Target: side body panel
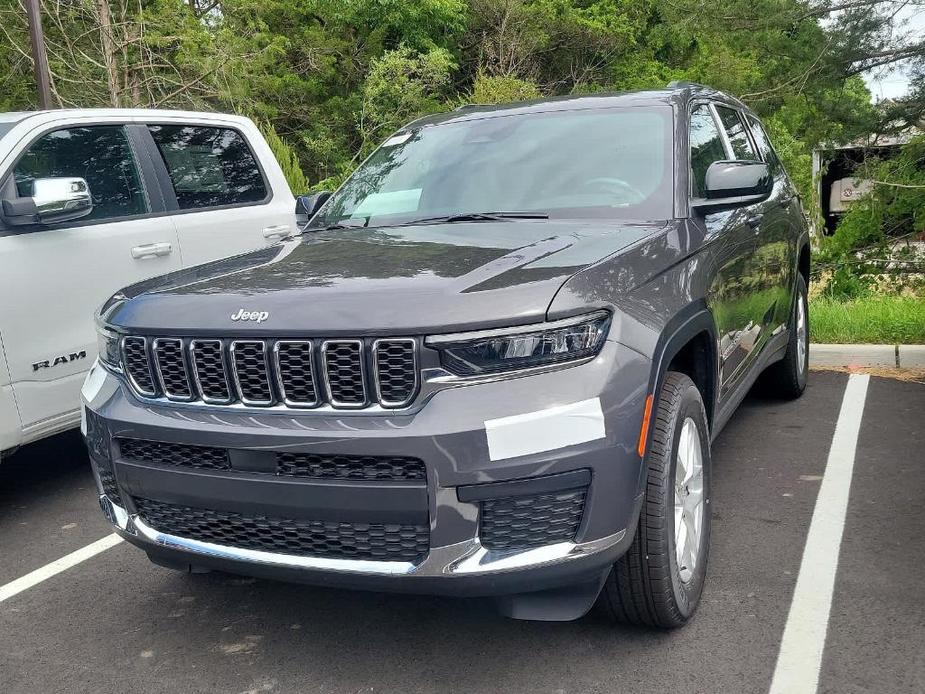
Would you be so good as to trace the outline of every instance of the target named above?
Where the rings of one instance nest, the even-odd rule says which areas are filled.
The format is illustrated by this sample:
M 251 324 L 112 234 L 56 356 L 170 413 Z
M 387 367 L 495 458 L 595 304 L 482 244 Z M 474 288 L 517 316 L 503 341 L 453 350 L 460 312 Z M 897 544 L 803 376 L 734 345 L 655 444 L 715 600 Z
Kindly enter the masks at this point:
M 19 445 L 21 441 L 21 424 L 5 356 L 3 345 L 2 335 L 0 335 L 0 456 L 4 451 L 12 449 Z
M 151 212 L 140 217 L 0 231 L 0 295 L 9 298 L 0 317 L 0 331 L 4 335 L 9 374 L 8 383 L 0 383 L 0 448 L 18 445 L 77 425 L 79 418 L 79 388 L 97 352 L 93 312 L 117 289 L 191 265 L 276 243 L 280 237 L 264 238 L 265 227 L 295 229 L 294 200 L 278 164 L 256 127 L 247 119 L 206 114 L 199 117 L 165 112 L 158 122 L 189 123 L 231 127 L 244 134 L 260 163 L 271 194 L 265 204 L 183 214 L 169 208 L 164 182 L 157 177 L 158 153 L 150 151 L 136 129 L 129 136 Z M 0 181 L 5 180 L 22 153 L 45 133 L 71 126 L 140 124 L 151 120 L 125 112 L 43 114 L 23 121 L 4 137 L 0 158 Z M 170 248 L 166 254 L 136 257 L 138 248 L 155 244 Z
M 132 249 L 151 243 L 178 244 L 173 229 L 161 219 L 139 219 L 72 228 L 58 228 L 0 237 L 0 295 L 10 297 L 0 318 L 0 329 L 4 336 L 7 359 L 24 427 L 41 426 L 42 421 L 59 416 L 70 416 L 72 426 L 76 421 L 80 385 L 96 354 L 96 337 L 93 314 L 100 304 L 121 286 L 180 268 L 177 253 L 138 259 L 132 257 Z
M 713 385 L 706 404 L 715 437 L 763 369 L 783 356 L 787 341 L 799 252 L 808 242 L 806 227 L 792 186 L 781 168 L 776 174 L 773 194 L 762 203 L 702 217 L 689 208 L 687 193 L 675 202 L 678 221 L 638 242 L 619 255 L 602 261 L 570 278 L 551 302 L 547 315 L 550 320 L 586 310 L 589 305 L 611 308 L 616 313 L 611 338 L 651 359 L 653 366 L 649 393 L 657 391 L 666 368 L 677 351 L 699 332 L 709 335 L 708 369 Z M 679 107 L 676 112 L 676 150 L 679 154 L 675 176 L 677 189 L 689 191 L 687 108 Z
M 235 131 L 245 139 L 261 171 L 268 193 L 266 199 L 255 203 L 191 210 L 178 209 L 170 178 L 162 157 L 153 139 L 147 137 L 150 156 L 156 169 L 179 240 L 184 268 L 276 244 L 282 239 L 297 231 L 295 212 L 295 199 L 276 159 L 257 127 L 250 120 L 238 118 L 223 119 L 218 116 L 207 121 L 197 121 L 186 118 L 169 118 L 147 119 L 146 124 L 197 125 L 228 128 Z

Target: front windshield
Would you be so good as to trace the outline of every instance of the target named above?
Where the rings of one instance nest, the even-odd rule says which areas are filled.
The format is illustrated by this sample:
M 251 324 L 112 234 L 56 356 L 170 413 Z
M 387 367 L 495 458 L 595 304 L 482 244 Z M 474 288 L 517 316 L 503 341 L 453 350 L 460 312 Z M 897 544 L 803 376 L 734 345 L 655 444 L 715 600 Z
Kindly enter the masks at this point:
M 664 219 L 672 215 L 672 111 L 668 108 L 623 108 L 503 115 L 426 126 L 399 133 L 385 142 L 348 180 L 313 219 L 309 229 L 341 224 L 386 225 L 471 213 L 500 212 L 544 213 L 553 218 L 608 217 L 626 219 Z

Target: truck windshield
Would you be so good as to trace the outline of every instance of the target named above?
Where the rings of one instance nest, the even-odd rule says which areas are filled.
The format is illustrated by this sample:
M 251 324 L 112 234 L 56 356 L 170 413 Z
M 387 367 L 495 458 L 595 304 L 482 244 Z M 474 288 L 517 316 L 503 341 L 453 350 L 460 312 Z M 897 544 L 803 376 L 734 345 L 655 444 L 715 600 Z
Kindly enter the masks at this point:
M 507 219 L 516 217 L 662 219 L 672 215 L 672 113 L 670 108 L 627 108 L 582 110 L 492 116 L 426 126 L 403 131 L 390 138 L 361 165 L 315 217 L 308 228 L 313 229 L 337 225 L 383 226 L 425 220 L 429 223 L 464 220 L 478 214 L 508 212 Z

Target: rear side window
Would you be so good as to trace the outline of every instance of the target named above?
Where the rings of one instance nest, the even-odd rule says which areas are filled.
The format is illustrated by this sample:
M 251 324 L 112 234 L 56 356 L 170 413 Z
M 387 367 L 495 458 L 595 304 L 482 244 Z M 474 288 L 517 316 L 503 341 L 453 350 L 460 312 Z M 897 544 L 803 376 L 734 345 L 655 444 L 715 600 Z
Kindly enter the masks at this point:
M 735 158 L 741 160 L 755 160 L 759 159 L 750 141 L 742 119 L 737 110 L 717 105 L 717 111 L 730 141 Z
M 768 164 L 772 173 L 776 175 L 780 171 L 781 166 L 776 154 L 774 151 L 766 132 L 763 127 L 757 119 L 751 116 L 747 116 L 749 127 L 763 160 Z
M 691 112 L 690 129 L 691 193 L 694 197 L 703 197 L 705 186 L 705 179 L 706 171 L 713 162 L 723 160 L 727 158 L 721 135 L 709 106 L 703 104 L 695 107 Z
M 267 195 L 267 188 L 255 158 L 243 137 L 233 129 L 198 126 L 164 125 L 151 125 L 149 129 L 169 173 L 180 209 L 184 210 L 253 203 L 263 201 Z
M 93 201 L 93 211 L 79 221 L 102 220 L 146 213 L 149 209 L 132 151 L 123 128 L 119 126 L 92 126 L 67 128 L 49 132 L 33 143 L 19 161 L 14 170 L 14 176 L 18 197 L 30 197 L 33 193 L 33 182 L 38 178 L 77 177 L 86 179 Z

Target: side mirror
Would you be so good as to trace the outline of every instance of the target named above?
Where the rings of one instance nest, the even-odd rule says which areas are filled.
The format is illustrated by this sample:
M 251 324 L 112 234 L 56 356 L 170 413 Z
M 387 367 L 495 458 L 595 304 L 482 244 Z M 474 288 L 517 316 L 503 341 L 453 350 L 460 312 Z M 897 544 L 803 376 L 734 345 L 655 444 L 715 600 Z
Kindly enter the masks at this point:
M 32 185 L 32 196 L 2 201 L 3 217 L 8 224 L 16 226 L 56 223 L 76 220 L 90 214 L 93 208 L 92 197 L 86 180 L 78 177 L 36 178 Z
M 307 223 L 318 211 L 331 196 L 332 192 L 326 191 L 317 193 L 298 196 L 296 200 L 296 213 L 298 224 Z
M 750 161 L 718 161 L 711 164 L 707 170 L 705 178 L 705 198 L 693 200 L 692 205 L 699 209 L 729 208 L 738 207 L 759 202 L 769 196 L 773 187 L 773 182 L 768 165 L 762 162 Z

